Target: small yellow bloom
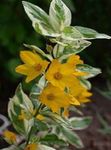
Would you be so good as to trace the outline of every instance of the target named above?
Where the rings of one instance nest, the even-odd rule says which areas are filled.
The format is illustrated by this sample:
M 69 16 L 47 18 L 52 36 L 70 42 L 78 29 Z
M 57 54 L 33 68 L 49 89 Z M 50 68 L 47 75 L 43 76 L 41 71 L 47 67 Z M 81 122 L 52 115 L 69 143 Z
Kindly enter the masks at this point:
M 20 56 L 21 60 L 25 63 L 21 65 L 20 64 L 17 68 L 16 66 L 16 72 L 27 76 L 26 81 L 27 83 L 34 79 L 41 74 L 42 74 L 42 73 L 47 67 L 49 62 L 46 62 L 48 61 L 42 59 L 39 55 L 32 53 L 34 52 L 28 51 L 22 51 L 20 52 Z
M 36 117 L 37 119 L 42 121 L 43 120 L 46 118 L 42 115 L 40 114 L 39 113 Z
M 46 78 L 49 82 L 55 86 L 60 88 L 60 89 L 64 90 L 65 87 L 67 87 L 67 83 L 71 82 L 69 83 L 71 84 L 73 77 L 74 70 L 72 66 L 67 63 L 63 64 L 61 64 L 58 60 L 54 59 L 56 60 L 53 60 L 47 72 L 46 73 Z
M 73 75 L 76 76 L 84 76 L 88 74 L 89 73 L 79 71 L 78 69 L 77 71 L 77 66 L 78 64 L 82 64 L 85 63 L 81 60 L 79 55 L 72 55 L 68 58 L 67 63 L 72 66 L 74 70 Z
M 6 140 L 8 142 L 11 144 L 17 143 L 16 142 L 17 138 L 16 134 L 10 131 L 6 130 L 5 132 L 4 130 L 3 136 Z
M 31 144 L 27 145 L 28 146 L 24 149 L 27 150 L 37 150 L 38 149 L 38 145 L 36 144 Z
M 86 88 L 81 85 L 80 81 L 76 78 L 75 77 L 75 82 L 73 82 L 73 87 L 72 84 L 69 88 L 69 90 L 70 88 L 69 93 L 75 97 L 80 103 L 83 103 L 90 102 L 90 101 L 89 97 L 92 96 L 92 93 L 87 90 Z
M 83 64 L 83 61 L 81 60 L 79 55 L 72 55 L 68 58 L 67 63 L 71 65 L 75 68 L 76 68 L 76 65 L 81 64 Z
M 80 105 L 80 103 L 74 98 L 63 91 L 54 86 L 50 84 L 48 84 L 47 87 L 46 86 L 39 97 L 40 101 L 48 107 L 54 112 L 59 113 L 60 109 L 60 108 L 64 108 L 64 109 L 70 106 L 71 104 L 76 105 Z

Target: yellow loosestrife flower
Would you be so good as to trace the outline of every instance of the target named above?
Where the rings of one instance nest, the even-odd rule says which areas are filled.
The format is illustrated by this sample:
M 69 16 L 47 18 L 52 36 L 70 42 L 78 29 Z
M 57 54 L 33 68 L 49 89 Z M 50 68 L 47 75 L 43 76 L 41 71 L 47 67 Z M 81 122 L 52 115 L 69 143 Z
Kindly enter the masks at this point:
M 17 139 L 17 138 L 16 134 L 10 131 L 7 130 L 3 132 L 3 136 L 6 140 L 8 142 L 11 144 L 12 144 L 16 143 Z
M 75 97 L 80 103 L 83 103 L 90 102 L 90 101 L 89 97 L 92 96 L 92 93 L 90 92 L 83 86 L 82 85 L 78 79 L 76 78 L 75 77 L 75 82 L 73 82 L 73 87 L 72 84 L 69 88 L 69 93 Z
M 73 74 L 74 70 L 72 66 L 68 65 L 67 63 L 63 64 L 61 64 L 58 60 L 54 59 L 56 60 L 53 60 L 47 72 L 46 73 L 46 79 L 52 84 L 57 87 L 59 87 L 59 88 L 64 90 L 65 87 L 67 87 L 67 83 L 71 82 L 69 83 L 71 84 L 73 76 Z
M 47 87 L 46 86 L 39 97 L 40 101 L 48 107 L 54 112 L 59 113 L 61 107 L 62 108 L 66 108 L 70 106 L 71 104 L 76 105 L 80 105 L 80 103 L 74 98 L 58 88 L 50 84 L 48 84 Z
M 82 72 L 76 69 L 78 68 L 76 67 L 78 64 L 82 64 L 85 63 L 81 60 L 79 55 L 72 55 L 68 58 L 67 63 L 72 66 L 74 70 L 73 75 L 76 76 L 84 76 L 88 74 L 86 72 Z
M 76 68 L 76 65 L 81 64 L 83 64 L 83 61 L 81 60 L 79 55 L 72 55 L 68 58 L 67 63 L 71 65 L 75 68 Z
M 28 146 L 24 149 L 27 150 L 37 150 L 38 148 L 37 144 L 31 144 L 27 145 Z
M 16 66 L 16 72 L 27 76 L 26 81 L 27 83 L 34 79 L 41 74 L 42 74 L 42 73 L 47 67 L 49 62 L 45 60 L 44 60 L 38 55 L 30 51 L 22 51 L 20 52 L 20 56 L 21 60 L 25 63 L 21 65 L 20 64 L 17 68 Z

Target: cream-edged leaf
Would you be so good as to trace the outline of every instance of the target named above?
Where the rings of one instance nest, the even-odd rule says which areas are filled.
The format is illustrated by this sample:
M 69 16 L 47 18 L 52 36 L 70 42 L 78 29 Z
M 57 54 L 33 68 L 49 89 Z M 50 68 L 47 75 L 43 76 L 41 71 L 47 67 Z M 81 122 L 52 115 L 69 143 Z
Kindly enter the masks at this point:
M 55 29 L 58 31 L 61 31 L 65 28 L 63 27 L 70 26 L 71 22 L 71 17 L 72 19 L 71 14 L 71 12 L 67 6 L 61 1 L 63 0 L 52 0 L 49 11 L 49 15 L 52 25 L 54 28 Z

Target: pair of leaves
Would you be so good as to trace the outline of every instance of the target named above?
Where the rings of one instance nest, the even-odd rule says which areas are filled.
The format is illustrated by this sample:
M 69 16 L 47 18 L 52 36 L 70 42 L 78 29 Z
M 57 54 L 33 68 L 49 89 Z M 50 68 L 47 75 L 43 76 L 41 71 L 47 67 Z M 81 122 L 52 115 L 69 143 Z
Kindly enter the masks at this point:
M 37 32 L 45 36 L 56 37 L 60 36 L 59 31 L 61 29 L 65 26 L 69 26 L 71 22 L 71 13 L 67 6 L 60 0 L 53 0 L 51 3 L 49 11 L 49 15 L 40 8 L 39 7 L 32 4 L 28 2 L 23 1 L 23 5 L 26 12 L 28 16 L 31 20 L 34 28 Z
M 19 119 L 19 115 L 21 115 L 21 110 L 23 110 L 28 114 L 26 115 L 31 115 L 31 112 L 33 112 L 33 105 L 31 101 L 28 97 L 22 90 L 22 88 L 20 84 L 17 88 L 17 89 L 13 98 L 10 99 L 8 106 L 8 112 L 10 119 L 12 122 L 14 127 L 19 133 L 27 136 L 27 135 L 30 131 L 31 127 L 32 127 L 34 122 L 33 118 L 32 118 L 28 120 L 27 119 L 21 120 Z

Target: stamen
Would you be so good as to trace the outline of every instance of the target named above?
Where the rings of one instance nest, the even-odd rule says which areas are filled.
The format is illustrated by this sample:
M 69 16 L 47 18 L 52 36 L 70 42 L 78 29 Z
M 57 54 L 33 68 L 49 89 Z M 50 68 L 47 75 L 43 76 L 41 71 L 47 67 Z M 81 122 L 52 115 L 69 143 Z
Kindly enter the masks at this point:
M 54 75 L 54 77 L 56 80 L 60 80 L 62 78 L 62 74 L 60 72 L 56 72 Z

